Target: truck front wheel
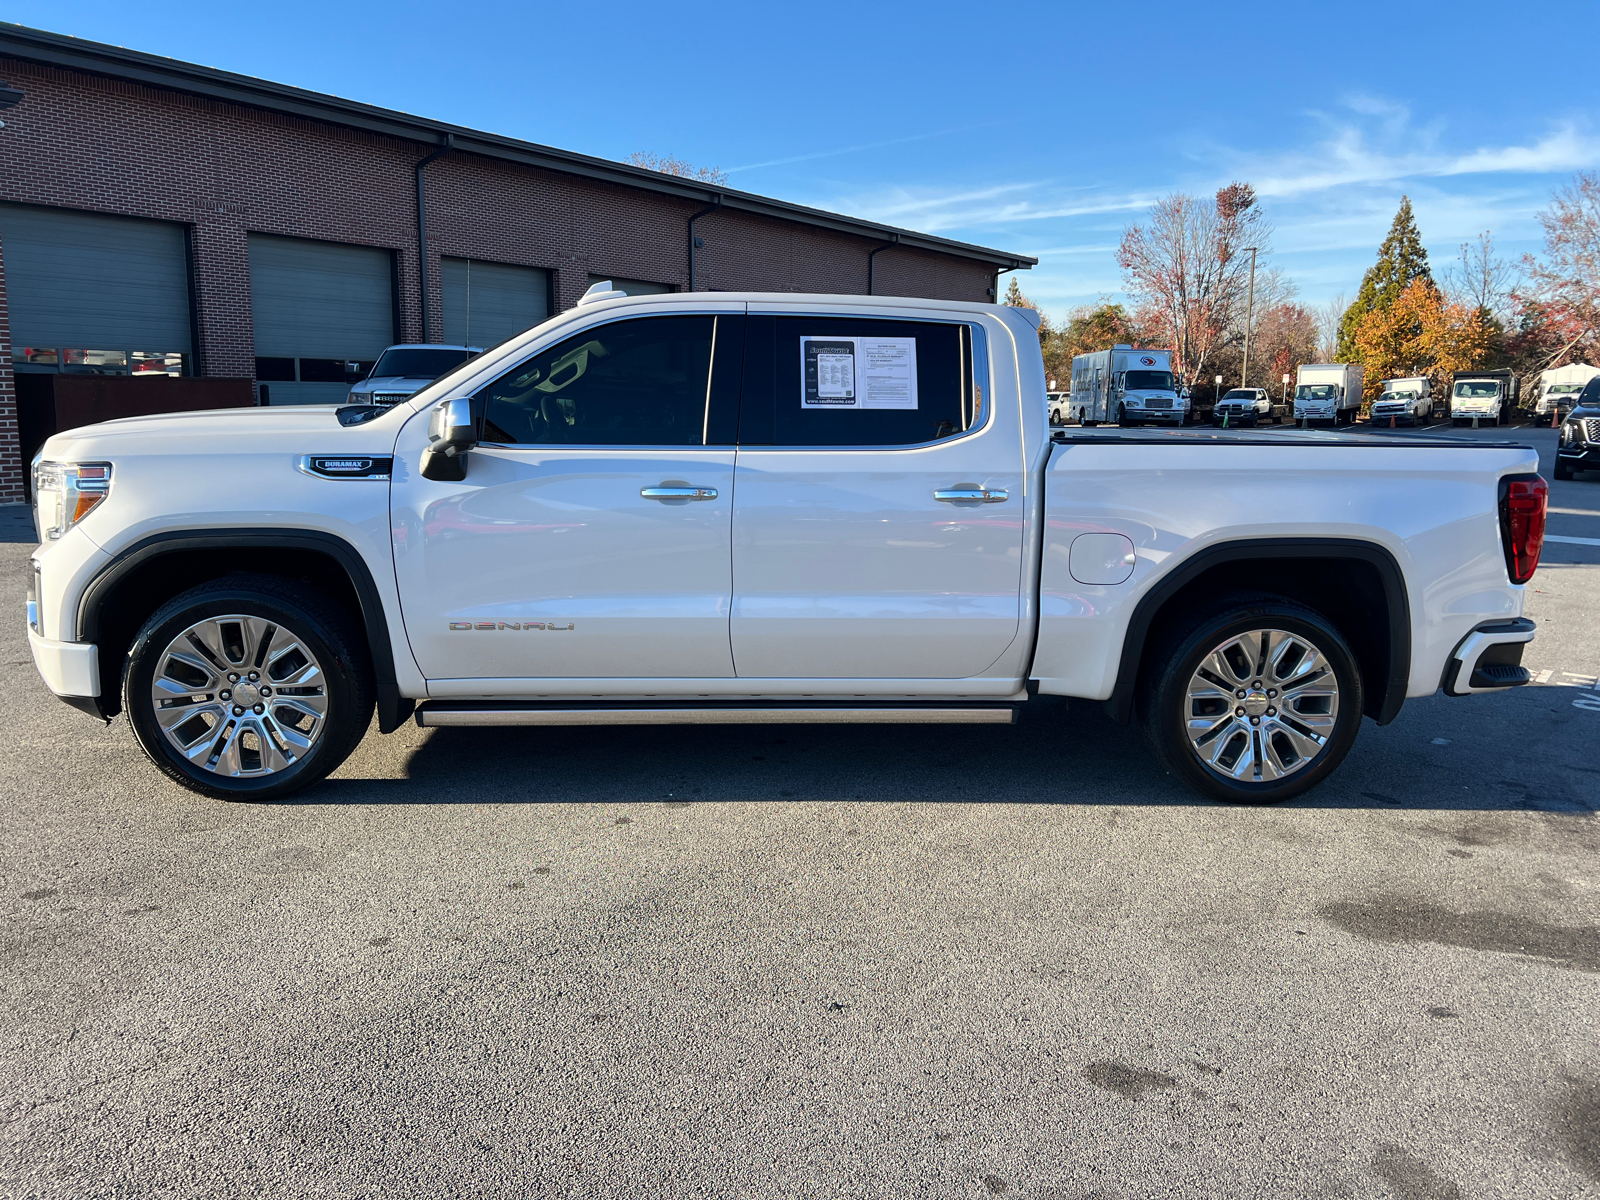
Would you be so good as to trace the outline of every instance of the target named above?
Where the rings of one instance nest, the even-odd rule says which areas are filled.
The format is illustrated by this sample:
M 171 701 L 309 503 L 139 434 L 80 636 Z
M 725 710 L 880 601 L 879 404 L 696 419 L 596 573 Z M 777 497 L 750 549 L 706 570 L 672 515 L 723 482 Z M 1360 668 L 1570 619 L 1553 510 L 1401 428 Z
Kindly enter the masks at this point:
M 1352 652 L 1336 628 L 1316 611 L 1282 597 L 1237 597 L 1204 612 L 1172 634 L 1159 648 L 1138 699 L 1141 719 L 1152 746 L 1168 768 L 1211 796 L 1233 803 L 1264 804 L 1287 800 L 1316 786 L 1335 770 L 1354 742 L 1363 708 L 1361 680 Z
M 195 587 L 164 604 L 141 628 L 129 652 L 123 681 L 125 710 L 140 747 L 162 772 L 188 789 L 218 799 L 269 799 L 295 792 L 323 778 L 351 753 L 367 729 L 375 698 L 366 648 L 349 616 L 321 594 L 276 576 L 237 575 Z

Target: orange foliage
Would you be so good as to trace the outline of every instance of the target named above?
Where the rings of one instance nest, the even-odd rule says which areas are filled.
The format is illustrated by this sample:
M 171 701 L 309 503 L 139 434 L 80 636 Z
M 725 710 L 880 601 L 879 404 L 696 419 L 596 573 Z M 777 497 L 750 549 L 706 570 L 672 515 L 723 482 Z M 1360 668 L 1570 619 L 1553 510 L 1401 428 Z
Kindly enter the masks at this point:
M 1362 318 L 1353 338 L 1356 359 L 1365 367 L 1365 399 L 1374 399 L 1380 394 L 1384 378 L 1428 375 L 1435 395 L 1447 394 L 1455 373 L 1482 366 L 1488 352 L 1492 330 L 1484 314 L 1466 305 L 1447 303 L 1432 281 L 1421 277 L 1410 283 L 1391 306 L 1372 310 Z

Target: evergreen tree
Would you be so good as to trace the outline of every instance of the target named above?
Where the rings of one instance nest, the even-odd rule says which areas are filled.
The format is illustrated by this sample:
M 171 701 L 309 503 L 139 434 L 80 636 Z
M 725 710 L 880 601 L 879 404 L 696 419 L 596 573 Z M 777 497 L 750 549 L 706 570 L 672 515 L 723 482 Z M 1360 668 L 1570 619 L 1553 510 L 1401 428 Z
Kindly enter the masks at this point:
M 1419 279 L 1425 280 L 1430 288 L 1436 288 L 1408 197 L 1403 196 L 1390 230 L 1379 249 L 1376 263 L 1365 273 L 1357 298 L 1345 312 L 1340 323 L 1338 345 L 1338 361 L 1353 361 L 1355 354 L 1355 336 L 1364 318 L 1371 312 L 1389 310 L 1411 283 Z

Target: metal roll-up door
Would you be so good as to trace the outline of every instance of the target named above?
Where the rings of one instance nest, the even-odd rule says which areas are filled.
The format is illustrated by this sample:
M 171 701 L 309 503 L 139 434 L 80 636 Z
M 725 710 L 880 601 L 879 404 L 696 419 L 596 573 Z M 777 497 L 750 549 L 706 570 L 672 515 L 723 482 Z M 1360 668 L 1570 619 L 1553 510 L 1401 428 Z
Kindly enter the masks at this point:
M 257 379 L 266 384 L 271 405 L 343 403 L 353 382 L 359 379 L 395 339 L 392 253 L 384 249 L 250 233 L 249 250 Z
M 631 296 L 636 296 L 672 293 L 673 288 L 667 284 L 616 276 L 591 273 L 589 277 L 589 286 L 608 280 L 616 290 L 620 290 Z
M 544 321 L 549 315 L 547 272 L 539 269 L 444 256 L 441 260 L 441 274 L 444 341 L 449 344 L 488 347 Z
M 185 229 L 179 224 L 0 203 L 0 234 L 15 360 L 21 370 L 59 370 L 110 374 L 145 373 L 188 373 L 191 358 L 191 303 Z

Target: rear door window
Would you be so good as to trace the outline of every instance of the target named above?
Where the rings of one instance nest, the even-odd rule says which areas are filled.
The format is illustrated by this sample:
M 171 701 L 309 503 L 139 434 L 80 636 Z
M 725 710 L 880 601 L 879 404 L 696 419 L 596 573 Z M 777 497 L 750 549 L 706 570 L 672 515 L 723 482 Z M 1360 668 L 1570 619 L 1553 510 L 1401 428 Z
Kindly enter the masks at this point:
M 885 447 L 922 445 L 956 437 L 983 423 L 987 371 L 981 331 L 966 323 L 902 321 L 850 317 L 753 315 L 749 316 L 739 434 L 741 444 L 798 447 Z

